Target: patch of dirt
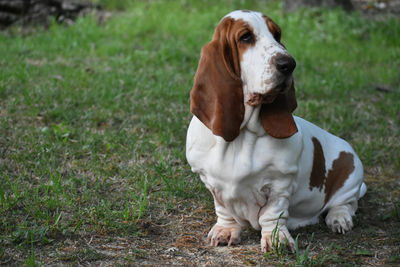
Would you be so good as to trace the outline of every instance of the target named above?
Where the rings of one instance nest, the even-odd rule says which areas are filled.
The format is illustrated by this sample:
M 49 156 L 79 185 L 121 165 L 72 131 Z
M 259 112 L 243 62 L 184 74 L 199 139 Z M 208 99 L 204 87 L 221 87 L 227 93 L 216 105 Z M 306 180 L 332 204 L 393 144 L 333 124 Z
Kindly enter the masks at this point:
M 205 266 L 242 266 L 247 265 L 276 266 L 276 264 L 291 265 L 296 264 L 296 255 L 287 253 L 280 256 L 275 254 L 263 255 L 260 250 L 260 232 L 248 229 L 243 232 L 241 244 L 231 247 L 209 247 L 206 243 L 206 235 L 216 220 L 210 198 L 206 200 L 179 200 L 172 210 L 160 212 L 154 207 L 149 216 L 137 223 L 139 230 L 137 235 L 130 236 L 78 233 L 67 239 L 57 241 L 45 246 L 34 248 L 36 260 L 46 265 L 57 265 L 114 266 L 120 264 L 124 265 L 128 264 L 146 266 L 172 265 Z M 368 186 L 367 194 L 359 201 L 359 207 L 355 220 L 355 226 L 352 231 L 344 235 L 337 234 L 330 231 L 322 220 L 320 224 L 304 227 L 290 233 L 294 237 L 299 236 L 299 244 L 300 254 L 309 246 L 309 258 L 315 261 L 325 256 L 324 266 L 360 265 L 365 266 L 400 266 L 400 260 L 400 181 L 397 175 L 382 175 L 380 170 L 368 170 L 365 179 Z M 0 264 L 20 264 L 25 255 L 21 252 L 6 246 Z M 310 240 L 313 232 L 314 239 Z

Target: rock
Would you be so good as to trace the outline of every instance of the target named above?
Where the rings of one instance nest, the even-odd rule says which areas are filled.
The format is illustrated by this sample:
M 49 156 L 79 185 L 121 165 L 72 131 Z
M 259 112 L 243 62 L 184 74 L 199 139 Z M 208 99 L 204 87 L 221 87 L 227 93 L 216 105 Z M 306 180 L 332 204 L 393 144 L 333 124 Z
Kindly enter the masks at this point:
M 48 25 L 51 17 L 55 17 L 56 21 L 61 22 L 74 20 L 79 16 L 88 12 L 93 9 L 100 9 L 100 6 L 92 4 L 89 0 L 11 0 L 0 0 L 0 27 L 4 28 L 16 23 L 19 23 L 24 25 L 29 24 L 41 24 Z

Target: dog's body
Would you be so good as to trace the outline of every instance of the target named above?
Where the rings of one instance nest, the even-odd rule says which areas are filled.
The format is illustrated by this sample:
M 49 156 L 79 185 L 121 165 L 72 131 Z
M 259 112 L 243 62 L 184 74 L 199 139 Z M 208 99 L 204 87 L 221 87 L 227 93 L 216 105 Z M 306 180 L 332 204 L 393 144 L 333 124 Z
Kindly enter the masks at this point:
M 280 29 L 273 21 L 260 13 L 247 11 L 236 11 L 227 15 L 219 24 L 210 43 L 204 45 L 191 96 L 191 110 L 194 115 L 188 130 L 186 152 L 188 161 L 194 172 L 199 173 L 202 180 L 213 195 L 218 221 L 209 234 L 211 245 L 239 243 L 241 228 L 249 224 L 254 228 L 262 231 L 261 247 L 264 252 L 272 246 L 271 234 L 278 225 L 280 243 L 287 241 L 293 249 L 294 241 L 287 230 L 318 222 L 318 216 L 327 211 L 326 223 L 332 230 L 342 233 L 350 230 L 353 226 L 352 219 L 357 208 L 357 201 L 367 191 L 363 179 L 363 168 L 361 162 L 349 144 L 343 140 L 302 119 L 291 115 L 297 104 L 295 97 L 292 74 L 295 65 L 294 61 L 280 42 Z

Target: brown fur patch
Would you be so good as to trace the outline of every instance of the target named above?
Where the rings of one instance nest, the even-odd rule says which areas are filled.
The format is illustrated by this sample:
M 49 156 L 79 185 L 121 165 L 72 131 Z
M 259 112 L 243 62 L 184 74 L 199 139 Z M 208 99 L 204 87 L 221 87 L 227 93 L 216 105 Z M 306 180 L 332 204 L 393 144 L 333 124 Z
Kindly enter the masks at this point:
M 281 37 L 281 30 L 280 28 L 272 19 L 265 15 L 262 15 L 263 19 L 264 19 L 269 31 L 270 31 L 276 41 L 280 43 Z
M 313 137 L 312 140 L 314 147 L 313 165 L 311 174 L 310 178 L 309 189 L 312 190 L 312 188 L 316 187 L 321 191 L 324 185 L 324 184 L 326 177 L 325 157 L 324 156 L 322 147 L 320 143 L 317 138 Z
M 325 186 L 325 192 L 326 194 L 325 199 L 325 203 L 327 203 L 333 194 L 342 187 L 349 176 L 355 169 L 354 164 L 354 157 L 352 153 L 342 151 L 337 159 L 333 161 L 332 168 L 329 170 Z
M 317 138 L 313 137 L 312 141 L 314 145 L 314 152 L 313 165 L 310 177 L 309 189 L 311 190 L 316 187 L 321 191 L 325 184 L 325 199 L 324 203 L 326 204 L 334 194 L 342 187 L 349 176 L 355 169 L 354 164 L 354 157 L 352 153 L 341 151 L 338 158 L 333 161 L 332 166 L 327 175 L 326 174 L 326 166 L 325 159 L 323 151 L 321 144 Z

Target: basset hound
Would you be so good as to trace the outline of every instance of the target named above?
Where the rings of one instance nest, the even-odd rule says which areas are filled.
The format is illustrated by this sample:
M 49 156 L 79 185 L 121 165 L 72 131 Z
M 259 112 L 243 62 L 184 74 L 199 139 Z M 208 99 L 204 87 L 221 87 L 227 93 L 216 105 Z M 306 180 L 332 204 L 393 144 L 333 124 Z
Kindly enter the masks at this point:
M 335 232 L 344 233 L 351 230 L 358 200 L 366 193 L 366 186 L 363 180 L 363 167 L 361 161 L 347 142 L 303 119 L 292 115 L 297 106 L 292 72 L 297 64 L 281 42 L 281 31 L 278 25 L 262 13 L 251 11 L 233 11 L 224 17 L 217 26 L 211 41 L 203 46 L 191 93 L 191 111 L 194 115 L 187 132 L 186 156 L 193 172 L 198 173 L 202 181 L 213 195 L 217 221 L 207 236 L 211 246 L 240 243 L 241 228 L 250 225 L 261 232 L 261 248 L 263 252 L 273 249 L 273 240 L 288 244 L 290 249 L 294 250 L 294 241 L 288 230 L 319 222 L 319 215 L 326 214 L 325 223 Z M 277 232 L 276 239 L 272 235 Z

